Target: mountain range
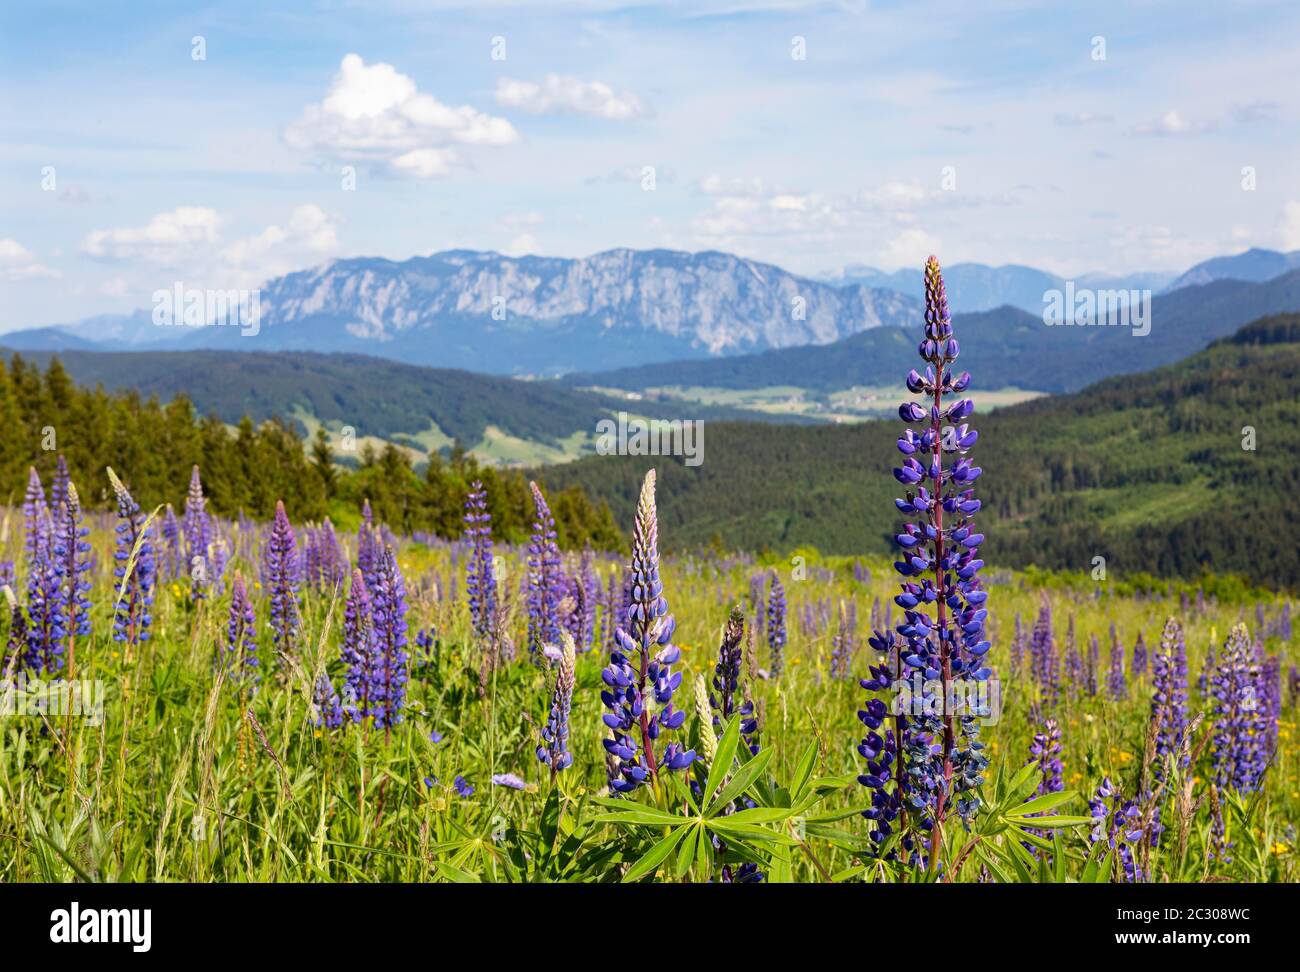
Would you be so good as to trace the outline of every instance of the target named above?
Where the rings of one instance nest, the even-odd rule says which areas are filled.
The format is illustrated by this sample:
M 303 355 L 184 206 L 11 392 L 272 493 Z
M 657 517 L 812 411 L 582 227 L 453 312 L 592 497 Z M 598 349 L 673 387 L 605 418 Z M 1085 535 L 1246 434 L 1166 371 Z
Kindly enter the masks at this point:
M 989 311 L 954 315 L 954 328 L 963 349 L 960 364 L 975 376 L 976 387 L 987 389 L 1013 387 L 1052 393 L 1072 392 L 1105 377 L 1148 369 L 1189 356 L 1258 317 L 1300 310 L 1300 268 L 1259 284 L 1229 278 L 1181 287 L 1152 298 L 1149 333 L 1141 337 L 1133 326 L 1046 326 L 1042 317 L 1008 306 Z M 660 387 L 735 389 L 793 386 L 825 392 L 856 386 L 895 387 L 916 361 L 916 330 L 879 329 L 863 332 L 826 346 L 809 346 L 703 361 L 683 361 L 655 369 L 631 369 L 567 375 L 564 380 L 571 385 L 642 391 Z
M 839 340 L 920 324 L 922 287 L 919 269 L 888 273 L 865 267 L 846 268 L 831 279 L 813 279 L 727 253 L 616 249 L 577 259 L 532 256 L 511 257 L 492 252 L 453 250 L 398 262 L 373 258 L 343 259 L 269 280 L 260 290 L 261 322 L 257 336 L 241 336 L 238 327 L 156 327 L 150 307 L 121 315 L 101 315 L 70 324 L 10 331 L 0 336 L 6 347 L 25 350 L 201 349 L 334 352 L 372 355 L 419 365 L 466 369 L 487 374 L 548 375 L 639 367 L 673 361 L 707 361 L 765 352 L 835 345 Z M 1006 306 L 1041 315 L 1045 291 L 1065 288 L 1066 279 L 1031 267 L 966 263 L 944 268 L 951 304 L 956 313 L 974 313 Z M 1153 290 L 1166 294 L 1227 279 L 1264 283 L 1300 266 L 1300 254 L 1254 249 L 1200 263 L 1181 274 L 1082 275 L 1068 282 L 1079 288 Z
M 260 290 L 260 330 L 247 337 L 237 327 L 157 327 L 149 311 L 0 336 L 7 346 L 22 349 L 166 347 L 362 353 L 418 364 L 461 368 L 492 374 L 555 374 L 592 366 L 615 367 L 681 358 L 697 358 L 834 341 L 865 329 L 918 324 L 922 310 L 918 297 L 861 286 L 838 287 L 794 275 L 779 268 L 719 252 L 638 251 L 621 248 L 582 259 L 519 257 L 460 250 L 398 262 L 368 258 L 340 260 L 271 280 Z

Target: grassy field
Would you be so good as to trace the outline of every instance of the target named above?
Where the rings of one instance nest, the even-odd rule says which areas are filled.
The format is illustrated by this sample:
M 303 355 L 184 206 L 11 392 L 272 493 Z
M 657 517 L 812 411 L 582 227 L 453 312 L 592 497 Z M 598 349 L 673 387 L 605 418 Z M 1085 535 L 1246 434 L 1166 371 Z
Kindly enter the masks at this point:
M 165 577 L 156 594 L 152 639 L 130 650 L 111 640 L 111 520 L 101 517 L 93 528 L 93 633 L 76 646 L 77 677 L 104 685 L 103 720 L 10 714 L 0 721 L 0 881 L 613 881 L 623 879 L 714 881 L 747 859 L 770 881 L 891 879 L 889 867 L 870 858 L 857 746 L 864 730 L 855 715 L 868 694 L 856 684 L 875 652 L 864 643 L 873 602 L 887 607 L 897 588 L 887 563 L 812 559 L 764 564 L 733 557 L 668 559 L 662 571 L 685 674 L 675 703 L 689 714 L 681 733 L 703 747 L 690 687 L 698 675 L 713 677 L 721 627 L 732 603 L 748 608 L 751 577 L 777 570 L 787 592 L 789 641 L 781 677 L 766 677 L 772 661 L 760 635 L 743 678 L 756 704 L 760 756 L 738 749 L 734 771 L 712 773 L 704 761 L 631 798 L 607 804 L 600 693 L 604 651 L 578 653 L 570 739 L 574 762 L 555 784 L 534 753 L 549 709 L 553 675 L 527 659 L 518 596 L 507 626 L 518 657 L 508 662 L 472 635 L 464 597 L 464 549 L 399 542 L 398 557 L 408 588 L 411 674 L 404 720 L 390 731 L 350 723 L 334 730 L 313 725 L 312 686 L 321 670 L 339 680 L 343 593 L 303 592 L 301 647 L 276 662 L 267 631 L 267 602 L 255 564 L 237 558 L 225 571 L 251 578 L 263 675 L 256 686 L 230 679 L 214 661 L 225 638 L 230 591 L 192 602 L 186 581 Z M 992 654 L 1005 709 L 984 734 L 991 759 L 983 812 L 973 833 L 948 829 L 948 877 L 962 881 L 1120 879 L 1124 869 L 1088 845 L 1088 800 L 1105 778 L 1164 823 L 1159 840 L 1134 843 L 1146 880 L 1295 881 L 1299 876 L 1300 775 L 1294 693 L 1284 694 L 1277 750 L 1258 793 L 1212 790 L 1211 746 L 1154 797 L 1148 737 L 1152 675 L 1132 672 L 1132 649 L 1139 631 L 1153 650 L 1167 616 L 1179 614 L 1186 630 L 1192 715 L 1208 707 L 1196 684 L 1207 654 L 1239 619 L 1257 629 L 1256 604 L 1123 593 L 1123 586 L 990 571 Z M 1070 682 L 1052 713 L 1060 725 L 1066 796 L 1051 812 L 1064 821 L 1051 851 L 1020 852 L 1019 830 L 995 831 L 1024 797 L 1011 780 L 1029 759 L 1036 689 L 1025 666 L 1013 672 L 1009 650 L 1016 616 L 1029 629 L 1047 597 L 1062 657 L 1070 618 L 1081 652 L 1095 635 L 1103 646 L 1099 692 Z M 685 782 L 690 775 L 710 793 L 740 779 L 753 822 L 743 825 L 694 809 Z M 858 618 L 850 678 L 830 677 L 837 613 L 852 602 Z M 1105 682 L 1111 624 L 1124 645 L 1127 699 L 1110 699 Z M 7 554 L 20 560 L 15 590 L 23 590 L 20 512 L 6 522 Z M 516 591 L 524 572 L 523 551 L 501 549 L 505 585 Z M 1280 656 L 1283 682 L 1298 656 L 1294 645 L 1269 635 L 1263 650 Z M 1231 860 L 1209 856 L 1215 814 L 1225 821 Z M 602 586 L 619 567 L 615 559 L 596 560 Z M 1270 630 L 1283 602 L 1259 601 Z M 525 788 L 492 784 L 497 774 L 516 774 Z M 1192 734 L 1195 749 L 1212 729 L 1207 719 Z M 721 753 L 736 742 L 733 732 L 718 731 Z M 708 837 L 725 835 L 732 847 L 722 851 Z M 421 631 L 433 636 L 429 649 L 415 646 Z

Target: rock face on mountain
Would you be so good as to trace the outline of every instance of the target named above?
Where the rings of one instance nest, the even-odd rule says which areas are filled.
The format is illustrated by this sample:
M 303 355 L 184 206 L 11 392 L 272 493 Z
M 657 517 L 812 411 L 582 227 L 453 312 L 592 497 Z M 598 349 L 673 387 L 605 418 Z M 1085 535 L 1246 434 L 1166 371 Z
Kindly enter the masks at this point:
M 241 335 L 239 327 L 154 327 L 147 310 L 117 317 L 105 316 L 36 334 L 31 347 L 49 347 L 51 332 L 104 349 L 233 347 L 242 350 L 302 350 L 365 353 L 412 363 L 508 374 L 555 374 L 580 369 L 627 367 L 680 359 L 705 358 L 836 341 L 869 328 L 918 325 L 922 307 L 916 298 L 866 286 L 836 287 L 725 253 L 618 249 L 579 259 L 503 256 L 497 253 L 457 250 L 397 262 L 371 258 L 343 259 L 271 280 L 260 289 L 260 328 L 255 335 Z

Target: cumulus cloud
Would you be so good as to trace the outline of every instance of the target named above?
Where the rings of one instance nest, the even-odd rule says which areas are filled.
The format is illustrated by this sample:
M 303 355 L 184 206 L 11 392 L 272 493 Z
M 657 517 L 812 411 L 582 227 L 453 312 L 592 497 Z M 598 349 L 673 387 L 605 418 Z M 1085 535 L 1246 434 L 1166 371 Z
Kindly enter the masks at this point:
M 199 206 L 181 206 L 173 210 L 155 215 L 145 226 L 93 230 L 82 242 L 82 253 L 93 258 L 110 261 L 140 260 L 161 264 L 173 264 L 189 258 L 217 241 L 220 218 L 213 208 Z
M 298 150 L 334 159 L 364 162 L 386 167 L 394 173 L 422 178 L 445 176 L 462 160 L 458 147 L 503 146 L 518 141 L 519 135 L 509 121 L 483 113 L 470 106 L 451 107 L 418 90 L 415 81 L 386 62 L 367 65 L 359 54 L 349 53 L 344 57 L 323 101 L 307 106 L 299 117 L 284 132 L 285 143 Z
M 134 286 L 122 276 L 110 281 L 105 294 L 112 296 L 156 286 L 159 269 L 173 273 L 195 286 L 254 287 L 270 278 L 322 262 L 340 251 L 336 219 L 314 203 L 297 206 L 285 221 L 267 225 L 258 232 L 231 240 L 223 239 L 222 228 L 228 221 L 210 207 L 184 206 L 153 216 L 144 226 L 101 229 L 89 233 L 80 247 L 84 254 L 103 261 L 129 265 L 144 275 L 150 286 Z
M 12 238 L 0 238 L 0 279 L 13 282 L 39 278 L 55 278 L 60 276 L 59 272 L 42 264 L 32 252 Z
M 500 106 L 516 108 L 532 114 L 578 114 L 615 121 L 629 120 L 649 115 L 649 109 L 641 99 L 629 91 L 618 93 L 610 86 L 598 81 L 587 81 L 549 73 L 541 83 L 503 78 L 497 80 L 496 101 Z
M 1195 121 L 1187 119 L 1176 109 L 1172 109 L 1158 118 L 1138 125 L 1134 129 L 1135 134 L 1157 136 L 1179 136 L 1197 134 L 1209 131 L 1214 127 L 1212 123 Z

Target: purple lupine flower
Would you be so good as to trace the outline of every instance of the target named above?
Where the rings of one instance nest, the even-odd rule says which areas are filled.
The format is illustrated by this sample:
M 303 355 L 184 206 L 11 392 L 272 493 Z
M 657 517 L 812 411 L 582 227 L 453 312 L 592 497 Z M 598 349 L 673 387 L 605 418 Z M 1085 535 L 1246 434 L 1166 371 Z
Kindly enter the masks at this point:
M 156 576 L 152 529 L 138 504 L 110 466 L 106 471 L 115 494 L 118 520 L 115 530 L 117 538 L 114 555 L 115 588 L 120 588 L 126 578 L 125 590 L 115 590 L 115 615 L 112 639 L 132 645 L 148 640 L 152 620 L 151 609 Z
M 1144 876 L 1139 870 L 1133 850 L 1145 836 L 1141 811 L 1133 800 L 1123 800 L 1109 778 L 1105 776 L 1093 799 L 1089 801 L 1090 816 L 1096 821 L 1088 836 L 1089 844 L 1103 843 L 1116 853 L 1121 865 L 1124 882 L 1129 883 L 1143 880 Z
M 390 728 L 402 721 L 401 711 L 405 705 L 405 686 L 408 680 L 408 657 L 406 651 L 408 640 L 406 616 L 408 609 L 403 575 L 398 565 L 392 546 L 386 546 L 377 568 L 376 583 L 372 598 L 373 625 L 380 666 L 379 676 L 381 683 L 375 696 L 376 704 L 373 709 L 375 725 L 385 727 L 387 737 Z
M 1014 632 L 1009 651 L 1009 663 L 1013 679 L 1018 679 L 1023 666 L 1023 660 L 1027 644 L 1025 630 L 1019 613 L 1016 613 L 1014 621 Z M 879 628 L 878 623 L 873 619 L 872 627 L 874 631 Z
M 318 728 L 335 729 L 343 724 L 345 714 L 333 682 L 325 671 L 321 671 L 316 680 L 313 693 L 313 724 Z
M 573 758 L 568 746 L 570 713 L 575 682 L 575 669 L 576 661 L 574 640 L 567 631 L 561 631 L 562 651 L 556 671 L 556 679 L 546 726 L 541 731 L 543 743 L 536 748 L 537 758 L 550 768 L 553 783 L 558 772 L 567 768 L 572 764 Z
M 277 655 L 292 655 L 300 624 L 299 599 L 299 563 L 296 537 L 282 501 L 277 501 L 274 518 L 268 529 L 265 544 L 265 585 L 270 597 L 269 620 Z
M 371 599 L 361 570 L 358 566 L 353 572 L 351 585 L 345 604 L 342 652 L 342 659 L 346 668 L 344 698 L 346 709 L 354 720 L 359 722 L 374 714 L 377 699 L 383 688 L 383 662 L 375 634 Z
M 1034 735 L 1030 748 L 1031 761 L 1035 761 L 1038 768 L 1040 782 L 1036 792 L 1039 795 L 1064 791 L 1061 737 L 1059 726 L 1054 719 L 1049 718 L 1044 721 L 1042 728 Z
M 527 783 L 515 773 L 504 773 L 502 774 L 493 774 L 490 779 L 492 785 L 504 787 L 509 789 L 524 790 L 527 788 Z
M 311 553 L 310 562 L 306 577 L 307 582 L 315 589 L 327 592 L 337 590 L 344 582 L 348 574 L 348 565 L 334 527 L 329 517 L 325 517 L 319 529 L 312 530 L 308 548 Z
M 6 588 L 4 592 L 10 615 L 10 625 L 6 642 L 0 654 L 0 679 L 9 680 L 15 672 L 25 667 L 29 647 L 26 615 L 14 596 L 12 589 Z
M 60 510 L 64 508 L 68 495 L 68 489 L 70 482 L 70 477 L 66 459 L 62 454 L 57 454 L 56 469 L 52 482 L 50 498 L 50 507 L 53 514 L 57 519 Z
M 1267 765 L 1260 731 L 1263 727 L 1259 667 L 1253 655 L 1248 630 L 1244 624 L 1236 624 L 1228 635 L 1209 681 L 1212 713 L 1215 720 L 1211 751 L 1215 782 L 1220 790 L 1234 789 L 1240 792 L 1251 792 L 1258 789 Z
M 53 539 L 53 558 L 60 588 L 64 620 L 64 635 L 67 639 L 67 659 L 70 678 L 75 671 L 75 655 L 76 639 L 89 637 L 91 632 L 89 592 L 92 586 L 87 576 L 91 566 L 89 559 L 91 547 L 85 538 L 89 535 L 89 528 L 85 526 L 78 494 L 74 485 L 69 481 L 63 485 L 63 508 L 56 513 L 58 520 Z
M 723 632 L 709 698 L 710 707 L 713 711 L 712 723 L 716 731 L 722 729 L 726 721 L 739 714 L 741 721 L 740 729 L 741 739 L 754 756 L 759 752 L 758 725 L 753 700 L 740 692 L 745 617 L 743 611 L 737 606 L 732 608 Z
M 486 638 L 495 630 L 497 603 L 496 580 L 494 566 L 491 515 L 487 508 L 486 491 L 481 482 L 476 480 L 472 483 L 465 505 L 464 521 L 466 526 L 465 533 L 471 547 L 467 565 L 466 588 L 473 629 L 479 637 Z
M 1059 700 L 1061 692 L 1059 673 L 1059 656 L 1053 630 L 1050 603 L 1044 593 L 1041 600 L 1040 609 L 1031 634 L 1030 649 L 1031 673 L 1039 688 L 1039 696 L 1034 705 L 1051 710 Z
M 629 792 L 657 776 L 662 769 L 683 770 L 697 758 L 694 750 L 682 750 L 677 742 L 670 742 L 659 755 L 652 748 L 663 731 L 681 728 L 687 712 L 673 708 L 672 697 L 683 677 L 670 667 L 680 658 L 680 650 L 670 642 L 676 624 L 663 595 L 657 544 L 657 516 L 654 493 L 655 471 L 648 470 L 640 493 L 633 533 L 630 575 L 632 604 L 628 608 L 626 626 L 616 630 L 617 647 L 610 654 L 610 665 L 601 672 L 606 688 L 600 697 L 609 711 L 602 718 L 614 735 L 603 743 L 611 759 L 609 785 L 612 792 Z M 656 708 L 651 712 L 646 700 L 646 690 L 653 692 Z
M 1085 664 L 1081 653 L 1078 648 L 1075 625 L 1075 618 L 1072 613 L 1069 617 L 1066 638 L 1066 647 L 1064 667 L 1065 673 L 1065 683 L 1071 693 L 1076 695 L 1081 691 L 1085 678 Z
M 1180 750 L 1188 722 L 1187 705 L 1188 679 L 1187 658 L 1182 626 L 1178 619 L 1171 616 L 1166 620 L 1159 645 L 1152 658 L 1153 694 L 1151 706 L 1151 721 L 1157 725 L 1155 743 L 1158 759 L 1154 768 L 1158 779 L 1162 779 L 1165 773 L 1166 757 Z M 1190 759 L 1190 753 L 1181 758 L 1181 766 L 1185 768 Z
M 373 522 L 373 515 L 368 499 L 363 499 L 362 518 L 358 529 L 357 544 L 357 568 L 361 570 L 367 590 L 373 590 L 376 580 L 378 565 L 382 558 L 383 548 Z
M 830 666 L 830 674 L 832 679 L 841 680 L 849 678 L 852 665 L 852 657 L 854 646 L 849 618 L 849 613 L 842 601 L 839 610 L 839 621 L 836 633 L 832 639 L 832 650 Z
M 199 467 L 196 463 L 192 468 L 192 472 L 186 500 L 183 527 L 187 563 L 192 581 L 192 596 L 196 598 L 203 597 L 208 583 L 208 568 L 209 546 L 211 542 L 211 525 L 201 481 Z
M 229 678 L 241 684 L 254 684 L 258 680 L 259 662 L 256 637 L 256 615 L 241 572 L 237 570 L 232 585 L 225 646 L 220 662 Z
M 50 511 L 42 502 L 33 511 L 38 520 L 34 530 L 34 549 L 29 561 L 27 584 L 28 614 L 30 621 L 27 629 L 28 647 L 26 666 L 36 672 L 54 673 L 64 665 L 64 639 L 66 635 L 66 615 L 54 545 L 55 530 Z
M 778 573 L 772 572 L 767 604 L 767 634 L 770 661 L 769 666 L 773 677 L 779 677 L 783 671 L 784 663 L 783 652 L 788 640 L 786 622 L 787 606 L 784 589 L 780 582 Z
M 907 389 L 930 400 L 928 409 L 911 400 L 900 405 L 899 414 L 906 423 L 927 423 L 920 433 L 907 427 L 896 443 L 905 460 L 893 473 L 907 492 L 894 503 L 901 513 L 918 517 L 894 537 L 902 555 L 894 568 L 904 579 L 895 601 L 904 611 L 904 623 L 895 629 L 905 642 L 900 651 L 906 667 L 927 683 L 941 682 L 943 698 L 928 698 L 900 740 L 908 786 L 909 814 L 917 810 L 919 827 L 931 829 L 931 863 L 936 866 L 942 824 L 951 803 L 966 822 L 977 812 L 983 770 L 988 762 L 979 739 L 979 712 L 955 713 L 947 703 L 947 685 L 953 680 L 981 683 L 992 674 L 984 659 L 991 645 L 984 635 L 987 596 L 978 575 L 983 563 L 977 556 L 984 537 L 972 523 L 981 506 L 972 488 L 983 471 L 967 456 L 979 436 L 966 422 L 975 407 L 967 397 L 945 405 L 944 397 L 964 393 L 972 380 L 968 371 L 954 377 L 951 365 L 959 355 L 938 260 L 932 256 L 925 266 L 926 308 L 925 336 L 917 350 L 927 366 L 924 376 L 913 369 L 906 378 Z M 877 767 L 885 744 L 870 740 L 862 748 Z M 893 640 L 876 635 L 874 647 L 888 651 Z M 872 685 L 888 678 L 888 672 L 877 668 Z M 884 715 L 870 710 L 863 713 L 878 725 Z M 943 456 L 954 456 L 953 464 L 945 469 Z
M 558 645 L 560 628 L 559 605 L 563 595 L 559 553 L 554 520 L 542 492 L 535 482 L 529 482 L 536 513 L 531 540 L 528 549 L 528 590 L 527 601 L 529 650 L 534 663 L 541 664 L 545 645 Z
M 1113 623 L 1110 630 L 1111 638 L 1110 661 L 1108 680 L 1108 692 L 1113 701 L 1122 701 L 1128 698 L 1128 689 L 1125 675 L 1124 660 L 1125 655 L 1123 646 L 1118 635 L 1116 627 Z
M 29 478 L 24 501 L 25 535 L 24 549 L 30 566 L 36 556 L 39 545 L 48 538 L 43 535 L 48 524 L 48 508 L 40 478 L 34 467 L 29 467 Z
M 749 614 L 754 620 L 754 628 L 760 638 L 765 634 L 764 622 L 767 578 L 766 574 L 756 574 L 750 578 L 750 601 Z
M 1132 670 L 1135 677 L 1140 678 L 1146 674 L 1148 663 L 1148 651 L 1144 640 L 1143 633 L 1139 630 L 1133 649 L 1133 655 Z
M 184 557 L 182 549 L 182 531 L 180 522 L 177 517 L 171 504 L 167 504 L 161 530 L 161 534 L 165 545 L 166 559 L 165 557 L 166 572 L 165 576 L 169 579 L 175 579 L 184 573 L 182 565 L 184 561 Z
M 1262 748 L 1261 758 L 1266 765 L 1277 754 L 1279 738 L 1279 725 L 1282 707 L 1281 670 L 1279 656 L 1273 655 L 1266 658 L 1261 666 L 1260 705 Z

